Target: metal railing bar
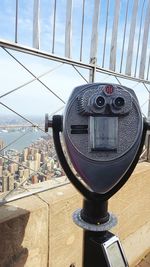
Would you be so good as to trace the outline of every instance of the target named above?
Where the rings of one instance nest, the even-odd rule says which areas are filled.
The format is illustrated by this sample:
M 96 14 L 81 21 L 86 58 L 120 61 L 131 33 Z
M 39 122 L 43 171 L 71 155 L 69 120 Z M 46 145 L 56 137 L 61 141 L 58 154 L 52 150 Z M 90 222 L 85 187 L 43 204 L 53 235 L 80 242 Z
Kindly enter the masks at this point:
M 13 89 L 2 95 L 0 95 L 0 98 L 4 97 L 22 88 L 27 85 L 28 85 L 33 82 L 40 78 L 45 76 L 50 73 L 54 71 L 63 65 L 63 63 L 60 64 L 60 65 L 44 73 L 29 81 Z
M 140 61 L 139 76 L 140 78 L 144 79 L 145 73 L 146 58 L 148 55 L 147 56 L 148 42 L 149 31 L 150 21 L 150 1 L 148 1 L 147 6 L 145 18 L 144 27 L 143 38 L 142 42 L 141 55 Z
M 19 195 L 12 196 L 12 197 L 8 199 L 3 199 L 5 198 L 4 196 L 1 200 L 0 198 L 0 206 L 1 206 L 12 201 L 19 199 L 21 199 L 28 196 L 34 195 L 38 193 L 44 192 L 49 190 L 61 187 L 65 185 L 70 184 L 70 181 L 69 180 L 65 180 L 62 184 L 60 181 L 60 183 L 54 186 L 54 184 L 52 187 L 42 188 L 41 190 L 41 188 L 37 191 L 36 189 L 36 192 L 30 191 L 29 192 L 30 188 L 23 188 L 26 193 L 21 192 Z M 33 189 L 32 187 L 31 191 Z
M 147 80 L 148 80 L 150 68 L 150 53 L 149 56 L 147 71 Z
M 37 48 L 38 50 L 40 47 L 40 18 L 39 20 L 40 14 L 40 0 L 34 0 L 33 9 L 33 47 Z
M 51 60 L 58 62 L 60 62 L 72 65 L 73 64 L 77 66 L 81 66 L 87 69 L 92 69 L 93 65 L 94 64 L 85 63 L 68 58 L 62 57 L 60 57 L 56 55 L 40 50 L 33 48 L 10 42 L 8 42 L 4 40 L 0 39 L 0 45 L 3 49 L 6 48 L 17 51 L 32 55 L 40 57 Z
M 46 191 L 61 187 L 65 185 L 70 184 L 70 181 L 66 180 L 66 181 L 62 183 L 58 183 L 60 184 L 54 186 L 54 185 L 50 187 L 45 188 L 41 188 L 37 191 L 36 189 L 36 192 L 30 191 L 29 190 L 31 189 L 26 188 L 23 190 L 27 193 L 23 193 L 23 192 L 18 195 L 12 196 L 10 199 L 6 200 L 0 199 L 0 206 L 1 206 L 7 203 L 11 202 L 15 200 L 24 198 L 28 196 L 34 195 L 42 192 L 46 192 Z
M 144 82 L 143 83 L 144 86 L 148 92 L 149 94 L 150 92 L 150 90 Z
M 88 82 L 88 81 L 81 73 L 74 65 L 72 65 L 73 67 L 76 71 L 86 82 L 87 84 Z
M 119 73 L 117 73 L 113 71 L 108 70 L 110 71 L 100 68 L 101 67 L 96 67 L 96 71 L 98 72 L 105 73 L 109 75 L 116 76 L 127 80 L 136 81 L 143 83 L 150 84 L 150 81 L 148 80 L 141 79 L 139 78 L 126 75 Z
M 58 112 L 64 108 L 64 106 L 61 107 L 49 115 L 51 117 Z
M 117 80 L 120 85 L 121 85 L 121 83 L 118 77 L 116 76 L 114 76 L 116 80 Z
M 15 21 L 15 43 L 19 42 L 18 41 L 18 0 L 16 0 L 16 8 Z
M 52 46 L 52 53 L 54 53 L 55 45 L 55 36 L 56 22 L 56 7 L 57 9 L 56 3 L 57 5 L 56 0 L 54 0 L 54 6 L 53 19 L 53 33 Z
M 94 7 L 92 21 L 92 31 L 91 36 L 90 53 L 90 62 L 94 64 L 98 63 L 97 62 L 97 58 L 98 42 L 98 31 L 99 25 L 98 21 L 99 23 L 100 11 L 100 0 L 96 0 L 92 2 L 94 2 Z
M 122 66 L 124 54 L 125 41 L 126 37 L 126 32 L 127 24 L 128 14 L 129 0 L 127 1 L 126 10 L 125 17 L 124 32 L 123 36 L 122 49 L 121 57 L 120 68 L 120 74 L 122 71 Z
M 20 65 L 29 73 L 35 78 L 36 78 L 38 82 L 39 82 L 50 92 L 57 98 L 62 102 L 65 104 L 65 101 L 61 98 L 54 92 L 45 84 L 32 73 L 34 72 L 32 72 L 23 64 L 14 56 L 5 48 L 3 46 L 3 48 L 6 52 L 7 53 Z
M 84 15 L 85 11 L 85 0 L 83 0 L 82 3 L 82 21 L 81 26 L 82 24 L 81 29 L 81 35 L 80 50 L 80 61 L 82 61 L 82 54 L 83 44 L 83 40 L 84 26 L 84 17 L 85 13 Z
M 141 37 L 142 24 L 143 18 L 143 14 L 145 2 L 145 0 L 143 0 L 142 8 L 140 22 L 139 32 L 138 41 L 137 51 L 136 55 L 136 59 L 135 68 L 134 77 L 136 77 L 137 70 L 137 66 L 139 54 L 139 50 Z
M 90 63 L 84 63 L 80 61 L 72 60 L 74 59 L 69 59 L 64 57 L 60 57 L 46 52 L 40 51 L 36 49 L 27 47 L 13 43 L 0 40 L 0 45 L 4 50 L 5 46 L 6 48 L 25 53 L 51 60 L 64 63 L 69 65 L 73 65 L 87 69 L 92 70 L 94 65 Z M 99 72 L 114 76 L 116 76 L 124 79 L 136 81 L 148 84 L 150 84 L 150 81 L 140 78 L 134 77 L 124 74 L 109 70 L 108 70 L 97 65 L 96 67 L 96 71 Z
M 102 66 L 103 69 L 105 61 L 105 57 L 106 43 L 107 36 L 108 26 L 108 22 L 109 8 L 109 0 L 107 0 L 107 3 L 106 16 L 105 31 L 104 40 L 103 53 Z
M 71 47 L 72 41 L 72 0 L 66 0 L 66 16 L 65 31 L 65 57 L 71 58 L 69 57 L 71 57 L 71 53 L 72 45 Z
M 148 103 L 149 100 L 147 100 L 142 104 L 141 104 L 140 108 L 141 108 L 147 103 Z
M 115 0 L 115 6 L 113 18 L 113 24 L 112 28 L 111 39 L 110 54 L 109 65 L 110 70 L 115 71 L 116 69 L 116 60 L 117 46 L 118 30 L 119 15 L 120 11 L 120 0 Z
M 127 56 L 126 63 L 125 72 L 127 75 L 131 75 L 132 68 L 133 56 L 134 41 L 135 33 L 137 18 L 137 14 L 138 10 L 139 0 L 134 0 L 133 3 L 132 12 L 130 28 L 128 43 Z

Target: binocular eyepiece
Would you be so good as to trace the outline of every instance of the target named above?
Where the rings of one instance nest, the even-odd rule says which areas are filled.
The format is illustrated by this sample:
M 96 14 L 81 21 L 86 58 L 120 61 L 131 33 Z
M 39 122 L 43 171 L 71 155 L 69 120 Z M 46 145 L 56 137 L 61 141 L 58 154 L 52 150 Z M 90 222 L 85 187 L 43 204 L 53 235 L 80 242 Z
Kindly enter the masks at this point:
M 107 86 L 100 87 L 99 90 L 94 90 L 93 92 L 90 90 L 84 92 L 78 96 L 78 100 L 79 112 L 82 114 L 92 115 L 97 114 L 101 115 L 103 114 L 113 116 L 113 114 L 122 115 L 127 113 L 131 110 L 132 106 L 132 100 L 131 95 L 127 91 L 123 91 L 121 87 L 113 88 L 115 87 L 111 85 Z

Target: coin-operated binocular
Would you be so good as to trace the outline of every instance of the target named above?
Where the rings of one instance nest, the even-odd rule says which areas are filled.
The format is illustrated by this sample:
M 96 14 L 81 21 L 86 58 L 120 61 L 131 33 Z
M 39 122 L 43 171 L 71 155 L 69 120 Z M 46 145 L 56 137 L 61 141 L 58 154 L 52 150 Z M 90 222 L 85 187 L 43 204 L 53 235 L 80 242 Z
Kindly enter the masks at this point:
M 73 217 L 74 222 L 85 230 L 84 247 L 84 255 L 83 266 L 86 267 L 98 266 L 123 267 L 129 266 L 122 249 L 119 239 L 108 231 L 116 224 L 117 220 L 114 214 L 108 212 L 108 199 L 122 187 L 128 179 L 133 171 L 137 163 L 142 150 L 148 125 L 142 117 L 138 101 L 134 91 L 124 86 L 113 84 L 104 84 L 96 83 L 76 87 L 73 91 L 66 106 L 64 116 L 54 116 L 51 122 L 46 116 L 46 130 L 52 126 L 55 146 L 60 162 L 66 174 L 70 180 L 83 196 L 85 200 L 83 208 L 74 212 Z M 59 132 L 62 132 L 65 147 L 69 160 L 74 168 L 74 171 L 69 165 L 63 151 L 60 140 Z

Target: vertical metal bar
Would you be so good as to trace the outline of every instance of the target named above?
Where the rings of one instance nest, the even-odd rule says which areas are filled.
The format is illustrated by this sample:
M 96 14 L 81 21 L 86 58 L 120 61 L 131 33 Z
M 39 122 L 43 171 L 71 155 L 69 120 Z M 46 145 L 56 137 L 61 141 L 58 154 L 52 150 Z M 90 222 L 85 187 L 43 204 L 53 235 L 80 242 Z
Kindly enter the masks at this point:
M 147 113 L 149 119 L 150 117 L 150 92 L 149 92 L 148 105 L 148 115 Z
M 128 46 L 127 59 L 126 64 L 126 68 L 125 72 L 127 75 L 131 75 L 132 60 L 133 54 L 134 39 L 135 33 L 136 21 L 138 6 L 138 1 L 140 0 L 134 0 L 134 3 L 132 12 L 132 16 L 130 30 L 129 39 Z
M 57 5 L 56 0 L 54 0 L 54 6 L 53 19 L 53 33 L 52 46 L 52 53 L 54 53 L 55 47 L 55 35 L 56 21 L 56 3 Z
M 93 21 L 92 26 L 91 44 L 90 51 L 90 63 L 95 64 L 97 61 L 97 55 L 98 39 L 98 26 L 99 16 L 100 0 L 95 0 L 94 5 Z
M 139 53 L 139 49 L 141 36 L 142 24 L 143 14 L 144 8 L 145 0 L 143 2 L 141 14 L 140 23 L 139 33 L 138 40 L 138 44 L 137 48 L 136 59 L 135 68 L 134 77 L 136 77 L 137 67 Z
M 39 49 L 40 47 L 40 23 L 39 19 L 40 13 L 40 0 L 34 0 L 33 15 L 33 47 Z
M 82 54 L 83 42 L 83 38 L 84 24 L 84 18 L 85 4 L 85 0 L 83 0 L 82 5 L 82 19 L 81 34 L 81 38 L 80 53 L 80 61 L 82 61 Z
M 110 55 L 110 61 L 109 66 L 110 70 L 111 70 L 115 71 L 116 65 L 116 57 L 117 43 L 118 27 L 119 14 L 120 8 L 120 0 L 116 0 L 115 3 L 115 7 L 114 16 L 112 32 L 111 46 Z
M 129 0 L 127 1 L 126 10 L 125 18 L 124 31 L 123 37 L 122 50 L 121 56 L 120 69 L 120 74 L 122 71 L 122 66 L 124 54 L 124 48 L 125 44 L 126 34 L 127 22 L 128 14 Z
M 139 78 L 144 79 L 145 68 L 146 60 L 147 49 L 148 39 L 149 30 L 150 20 L 150 1 L 148 1 L 147 11 L 146 13 L 145 20 L 144 31 L 143 38 L 142 47 L 141 56 L 140 65 Z
M 72 29 L 72 0 L 67 0 L 66 16 L 66 20 L 65 33 L 65 57 L 66 57 L 70 58 L 71 56 L 71 45 Z
M 149 76 L 150 64 L 150 53 L 149 55 L 148 66 L 147 71 L 147 75 L 146 79 L 148 80 Z
M 105 57 L 106 43 L 107 34 L 108 26 L 108 21 L 109 7 L 109 0 L 107 0 L 107 4 L 106 17 L 105 30 L 104 41 L 103 52 L 102 67 L 103 69 L 105 61 Z
M 95 81 L 96 69 L 96 65 L 92 67 L 89 71 L 89 83 L 94 83 Z
M 16 8 L 15 21 L 15 43 L 19 42 L 18 41 L 18 0 L 16 0 Z
M 150 135 L 148 132 L 147 135 L 147 152 L 146 159 L 149 163 L 150 155 Z

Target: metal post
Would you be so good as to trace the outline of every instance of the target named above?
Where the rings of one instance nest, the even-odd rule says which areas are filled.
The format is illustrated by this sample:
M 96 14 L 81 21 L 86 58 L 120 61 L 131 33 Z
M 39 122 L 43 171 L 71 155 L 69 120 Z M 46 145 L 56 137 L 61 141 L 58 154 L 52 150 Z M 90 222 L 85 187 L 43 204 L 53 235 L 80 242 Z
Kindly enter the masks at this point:
M 147 113 L 149 119 L 150 117 L 150 91 L 149 93 L 148 106 L 148 115 Z
M 146 135 L 145 146 L 147 150 L 146 156 L 146 160 L 149 161 L 150 159 L 150 131 L 148 130 Z M 150 118 L 150 93 L 149 91 L 148 105 L 148 112 L 147 115 L 149 121 Z
M 96 67 L 96 63 L 95 66 L 92 67 L 92 69 L 90 69 L 89 74 L 89 83 L 94 83 L 95 81 Z
M 103 243 L 106 238 L 108 238 L 108 236 L 112 234 L 107 231 L 103 231 L 99 232 L 94 231 L 84 230 L 84 236 L 83 247 L 84 245 L 83 254 L 83 262 L 82 266 L 85 267 L 93 267 L 91 266 L 97 267 L 101 266 L 105 267 L 109 267 L 108 266 L 103 253 L 101 243 Z M 81 212 L 81 216 L 84 221 L 91 224 L 95 224 L 96 225 L 105 223 L 109 220 L 108 207 L 108 201 L 98 202 L 86 200 L 84 200 L 83 208 Z

